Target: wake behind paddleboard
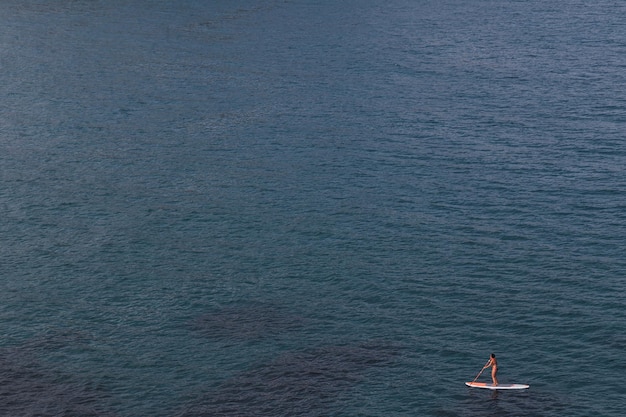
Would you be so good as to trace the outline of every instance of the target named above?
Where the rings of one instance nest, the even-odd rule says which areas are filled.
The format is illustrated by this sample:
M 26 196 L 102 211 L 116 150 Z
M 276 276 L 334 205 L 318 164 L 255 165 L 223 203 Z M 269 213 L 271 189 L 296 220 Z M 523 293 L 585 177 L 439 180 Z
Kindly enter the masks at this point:
M 530 385 L 522 384 L 501 384 L 495 385 L 490 383 L 480 382 L 466 382 L 465 384 L 470 387 L 479 388 L 489 389 L 494 390 L 513 390 L 528 389 Z

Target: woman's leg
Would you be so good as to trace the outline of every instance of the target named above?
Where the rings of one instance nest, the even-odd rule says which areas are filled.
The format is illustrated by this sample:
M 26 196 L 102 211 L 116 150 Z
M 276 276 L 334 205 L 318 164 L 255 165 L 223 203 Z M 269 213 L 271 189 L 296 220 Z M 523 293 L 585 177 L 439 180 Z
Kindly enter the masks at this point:
M 491 374 L 493 382 L 494 385 L 498 385 L 498 381 L 496 376 L 497 372 L 497 367 L 493 366 L 495 367 L 492 367 L 492 372 Z

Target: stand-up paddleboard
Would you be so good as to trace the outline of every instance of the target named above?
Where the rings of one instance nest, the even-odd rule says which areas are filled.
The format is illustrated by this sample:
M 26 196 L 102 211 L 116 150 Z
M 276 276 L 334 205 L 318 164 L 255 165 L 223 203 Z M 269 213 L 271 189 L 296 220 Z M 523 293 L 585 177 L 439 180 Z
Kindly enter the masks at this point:
M 466 382 L 465 384 L 470 387 L 477 388 L 481 388 L 495 390 L 513 390 L 528 389 L 530 385 L 522 384 L 501 384 L 495 385 L 491 383 L 479 382 Z

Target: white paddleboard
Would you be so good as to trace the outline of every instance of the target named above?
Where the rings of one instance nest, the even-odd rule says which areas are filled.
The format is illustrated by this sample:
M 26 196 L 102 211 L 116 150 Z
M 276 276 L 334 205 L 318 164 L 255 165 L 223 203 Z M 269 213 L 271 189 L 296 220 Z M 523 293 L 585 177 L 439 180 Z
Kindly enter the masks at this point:
M 494 390 L 511 390 L 528 389 L 530 385 L 522 384 L 501 384 L 495 385 L 491 383 L 479 382 L 466 382 L 465 384 L 470 387 L 479 388 L 489 389 Z

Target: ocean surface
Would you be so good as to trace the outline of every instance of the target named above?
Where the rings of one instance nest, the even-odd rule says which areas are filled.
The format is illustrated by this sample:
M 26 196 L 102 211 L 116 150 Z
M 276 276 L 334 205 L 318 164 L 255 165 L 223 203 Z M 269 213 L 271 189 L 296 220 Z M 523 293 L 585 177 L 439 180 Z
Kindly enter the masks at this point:
M 0 416 L 200 417 L 205 416 L 515 416 L 622 417 L 626 409 L 626 86 L 626 2 L 609 0 L 544 1 L 540 0 L 211 0 L 1 0 L 0 7 Z M 494 352 L 498 356 L 500 383 L 530 383 L 530 390 L 498 393 L 466 387 Z M 488 370 L 478 380 L 489 381 Z

